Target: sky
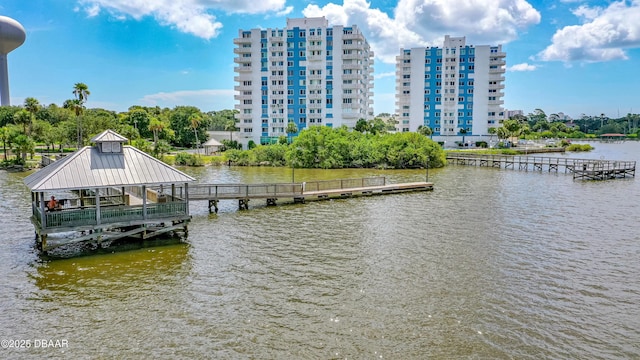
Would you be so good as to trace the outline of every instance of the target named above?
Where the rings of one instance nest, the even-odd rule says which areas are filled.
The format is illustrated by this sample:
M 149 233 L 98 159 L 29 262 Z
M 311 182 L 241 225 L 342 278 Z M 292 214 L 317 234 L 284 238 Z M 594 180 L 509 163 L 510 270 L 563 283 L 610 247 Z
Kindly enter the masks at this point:
M 334 1 L 286 0 L 1 0 L 0 15 L 15 19 L 23 25 L 27 34 L 25 44 L 8 54 L 11 105 L 21 105 L 26 97 L 35 97 L 42 104 L 61 104 L 72 97 L 74 83 L 86 83 L 91 91 L 86 107 L 123 111 L 134 105 L 169 107 L 188 105 L 207 111 L 234 108 L 234 38 L 238 37 L 238 31 L 259 28 L 285 28 L 287 18 L 326 16 L 330 25 L 358 25 L 374 50 L 374 113 L 395 113 L 395 57 L 402 48 L 441 46 L 445 35 L 465 36 L 469 45 L 503 45 L 507 64 L 504 107 L 510 110 L 522 110 L 526 115 L 539 108 L 548 114 L 561 112 L 574 118 L 603 114 L 612 118 L 640 112 L 638 85 L 640 79 L 640 0 L 369 0 L 338 0 Z

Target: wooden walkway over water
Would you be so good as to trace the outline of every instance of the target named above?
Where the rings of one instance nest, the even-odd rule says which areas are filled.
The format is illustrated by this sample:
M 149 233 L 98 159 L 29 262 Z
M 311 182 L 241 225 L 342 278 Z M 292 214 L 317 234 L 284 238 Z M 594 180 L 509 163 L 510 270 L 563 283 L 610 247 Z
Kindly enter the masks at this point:
M 205 200 L 209 202 L 209 212 L 218 212 L 218 201 L 223 200 L 238 200 L 239 209 L 244 210 L 248 209 L 249 201 L 254 199 L 265 200 L 267 206 L 276 205 L 278 200 L 287 199 L 296 203 L 303 203 L 307 201 L 337 198 L 345 198 L 398 193 L 405 192 L 433 190 L 433 183 L 423 182 L 388 184 L 385 177 L 373 177 L 369 178 L 343 179 L 320 181 L 311 181 L 300 183 L 250 184 L 194 184 L 189 187 L 188 197 L 190 201 Z
M 491 167 L 529 171 L 537 171 L 558 172 L 561 170 L 567 173 L 572 173 L 574 179 L 597 180 L 603 180 L 630 177 L 635 177 L 636 161 L 604 160 L 565 158 L 523 155 L 505 155 L 458 153 L 448 153 L 446 157 L 449 163 L 460 165 L 465 165 Z

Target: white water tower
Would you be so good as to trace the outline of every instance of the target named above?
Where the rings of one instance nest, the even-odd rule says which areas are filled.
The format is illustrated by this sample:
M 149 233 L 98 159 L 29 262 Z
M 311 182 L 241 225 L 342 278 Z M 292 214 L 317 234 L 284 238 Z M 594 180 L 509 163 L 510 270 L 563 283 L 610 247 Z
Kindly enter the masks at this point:
M 9 85 L 8 75 L 7 54 L 23 44 L 26 38 L 26 33 L 24 27 L 17 21 L 8 17 L 0 16 L 0 106 L 6 106 L 10 105 Z

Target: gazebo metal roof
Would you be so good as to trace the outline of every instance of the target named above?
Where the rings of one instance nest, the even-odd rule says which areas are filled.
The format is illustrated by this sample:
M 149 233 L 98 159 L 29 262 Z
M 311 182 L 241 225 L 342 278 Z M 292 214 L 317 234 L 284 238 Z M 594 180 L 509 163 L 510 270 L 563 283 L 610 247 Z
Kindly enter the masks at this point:
M 33 191 L 82 189 L 138 185 L 153 185 L 192 182 L 194 178 L 143 152 L 134 147 L 128 146 L 123 146 L 122 153 L 101 153 L 97 147 L 87 146 L 64 158 L 57 161 L 25 178 L 24 183 Z M 108 139 L 97 139 L 104 141 L 120 141 L 119 137 Z
M 210 139 L 206 141 L 203 145 L 204 147 L 211 146 L 223 146 L 223 144 L 215 139 L 214 138 L 210 138 Z
M 93 137 L 90 141 L 95 143 L 102 142 L 110 141 L 121 142 L 126 142 L 129 140 L 128 139 L 115 132 L 114 131 L 109 129 L 110 130 L 106 130 L 99 134 Z

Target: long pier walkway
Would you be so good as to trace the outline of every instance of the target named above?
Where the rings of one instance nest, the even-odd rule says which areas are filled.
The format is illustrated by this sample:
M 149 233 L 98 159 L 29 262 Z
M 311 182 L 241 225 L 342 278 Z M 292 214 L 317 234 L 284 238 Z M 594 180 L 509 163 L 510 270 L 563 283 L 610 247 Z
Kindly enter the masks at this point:
M 433 190 L 433 183 L 423 182 L 388 184 L 385 177 L 373 177 L 369 178 L 345 179 L 319 181 L 312 181 L 300 183 L 250 184 L 194 184 L 189 187 L 189 201 L 205 200 L 209 202 L 209 212 L 218 212 L 218 201 L 223 200 L 238 200 L 239 209 L 244 210 L 248 209 L 249 201 L 255 199 L 266 200 L 267 206 L 276 205 L 279 199 L 291 199 L 295 203 L 304 203 L 305 201 L 318 200 L 399 193 L 404 192 Z
M 562 170 L 566 173 L 572 173 L 574 179 L 598 180 L 603 180 L 630 177 L 635 177 L 636 161 L 601 160 L 551 157 L 523 155 L 504 155 L 460 153 L 448 153 L 446 156 L 449 163 L 460 165 L 465 165 L 491 167 L 529 171 L 537 171 L 558 172 Z

